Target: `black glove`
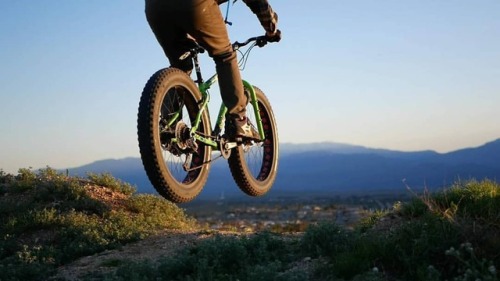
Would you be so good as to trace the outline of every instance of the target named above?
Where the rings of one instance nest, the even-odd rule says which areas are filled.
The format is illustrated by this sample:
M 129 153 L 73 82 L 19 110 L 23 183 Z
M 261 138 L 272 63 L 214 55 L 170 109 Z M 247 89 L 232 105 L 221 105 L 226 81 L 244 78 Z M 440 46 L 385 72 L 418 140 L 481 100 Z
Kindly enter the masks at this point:
M 278 28 L 274 34 L 272 34 L 266 33 L 266 40 L 269 42 L 279 42 L 281 39 L 281 32 Z

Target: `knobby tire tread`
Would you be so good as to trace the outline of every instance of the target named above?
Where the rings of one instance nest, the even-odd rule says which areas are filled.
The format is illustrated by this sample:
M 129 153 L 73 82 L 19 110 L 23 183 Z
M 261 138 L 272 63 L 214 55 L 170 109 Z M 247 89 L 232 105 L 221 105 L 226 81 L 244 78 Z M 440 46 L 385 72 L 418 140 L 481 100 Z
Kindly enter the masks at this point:
M 266 119 L 267 123 L 264 129 L 266 137 L 266 141 L 271 141 L 270 145 L 271 151 L 262 158 L 269 157 L 269 162 L 265 163 L 266 159 L 263 159 L 262 165 L 270 165 L 269 172 L 262 172 L 263 166 L 260 167 L 261 171 L 258 175 L 262 175 L 258 179 L 254 177 L 249 169 L 245 159 L 243 148 L 240 146 L 234 149 L 228 161 L 231 173 L 233 178 L 241 190 L 248 195 L 253 196 L 261 196 L 267 193 L 270 189 L 275 181 L 278 167 L 279 147 L 279 142 L 276 123 L 270 103 L 264 93 L 258 88 L 254 86 L 254 89 L 256 93 L 260 111 L 262 117 Z M 253 107 L 249 107 L 246 111 L 253 110 Z
M 137 126 L 139 147 L 143 164 L 147 175 L 153 186 L 161 196 L 175 203 L 184 203 L 193 200 L 201 191 L 208 177 L 209 165 L 204 165 L 199 174 L 194 181 L 193 188 L 194 192 L 183 192 L 182 187 L 164 172 L 169 169 L 158 159 L 163 159 L 162 155 L 158 155 L 160 151 L 158 147 L 159 138 L 155 138 L 157 128 L 154 123 L 157 113 L 158 103 L 162 103 L 165 95 L 165 91 L 178 83 L 182 84 L 198 102 L 202 98 L 196 86 L 189 76 L 179 69 L 171 68 L 167 68 L 158 71 L 149 79 L 145 86 L 140 100 L 138 114 L 138 122 Z M 210 135 L 210 125 L 208 113 L 204 112 L 202 119 L 204 133 Z M 210 147 L 204 147 L 209 151 L 205 151 L 203 162 L 210 156 Z

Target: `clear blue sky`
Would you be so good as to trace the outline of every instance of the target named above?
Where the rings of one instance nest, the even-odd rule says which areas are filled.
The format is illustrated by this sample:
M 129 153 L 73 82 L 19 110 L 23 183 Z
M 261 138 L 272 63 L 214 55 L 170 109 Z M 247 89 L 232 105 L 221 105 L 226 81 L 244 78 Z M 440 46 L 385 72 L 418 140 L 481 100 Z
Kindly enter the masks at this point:
M 496 0 L 405 0 L 320 0 L 314 1 L 276 0 L 271 3 L 279 15 L 283 38 L 281 43 L 254 50 L 243 76 L 264 90 L 272 102 L 278 121 L 281 141 L 299 143 L 329 141 L 408 151 L 431 149 L 446 152 L 465 147 L 478 146 L 500 137 L 500 1 Z M 0 7 L 0 169 L 9 172 L 28 167 L 39 168 L 47 166 L 62 168 L 78 166 L 100 159 L 137 156 L 136 117 L 139 97 L 146 80 L 158 69 L 167 66 L 167 62 L 145 20 L 143 0 L 106 0 L 65 1 L 2 0 Z M 240 0 L 231 11 L 231 37 L 235 40 L 264 33 L 256 19 Z M 202 65 L 206 75 L 213 73 L 214 67 L 210 59 L 204 59 Z M 213 102 L 220 102 L 218 91 L 212 91 Z

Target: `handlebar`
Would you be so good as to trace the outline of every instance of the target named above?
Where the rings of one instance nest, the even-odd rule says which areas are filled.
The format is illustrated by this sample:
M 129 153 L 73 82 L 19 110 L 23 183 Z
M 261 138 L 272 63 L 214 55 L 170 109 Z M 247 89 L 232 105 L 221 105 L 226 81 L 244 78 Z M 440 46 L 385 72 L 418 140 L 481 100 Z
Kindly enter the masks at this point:
M 262 47 L 266 45 L 269 41 L 267 37 L 264 35 L 265 36 L 260 36 L 252 37 L 243 42 L 239 43 L 241 42 L 235 41 L 232 45 L 232 46 L 235 51 L 255 41 L 257 46 Z M 192 57 L 205 52 L 205 49 L 199 45 L 195 42 L 194 43 L 194 47 L 179 57 L 180 60 L 184 60 L 188 58 Z
M 258 36 L 256 37 L 252 37 L 241 43 L 237 41 L 232 44 L 234 50 L 238 50 L 238 49 L 247 45 L 250 43 L 255 41 L 257 46 L 261 47 L 265 46 L 268 42 L 268 40 L 266 36 Z

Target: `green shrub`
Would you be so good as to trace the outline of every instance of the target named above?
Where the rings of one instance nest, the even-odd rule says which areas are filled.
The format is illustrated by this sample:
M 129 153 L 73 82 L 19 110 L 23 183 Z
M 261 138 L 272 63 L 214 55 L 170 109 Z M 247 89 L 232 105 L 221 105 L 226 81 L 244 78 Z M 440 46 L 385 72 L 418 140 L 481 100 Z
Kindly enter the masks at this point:
M 108 175 L 91 177 L 97 182 L 106 183 L 114 187 L 115 192 L 122 192 L 123 204 L 109 205 L 97 196 L 91 196 L 87 180 L 69 177 L 50 168 L 40 170 L 36 173 L 29 169 L 20 169 L 16 176 L 0 173 L 0 185 L 3 196 L 0 196 L 0 280 L 44 280 L 53 273 L 58 266 L 68 263 L 82 256 L 91 255 L 107 249 L 113 249 L 127 243 L 140 239 L 164 229 L 192 229 L 197 223 L 174 205 L 159 197 L 139 195 L 132 195 L 130 185 L 124 184 Z
M 131 185 L 113 177 L 111 174 L 107 173 L 100 174 L 88 173 L 87 175 L 89 180 L 93 183 L 97 185 L 107 187 L 114 191 L 122 193 L 126 195 L 130 195 L 136 192 L 136 188 Z
M 382 252 L 383 254 L 381 260 L 385 268 L 396 271 L 404 277 L 422 280 L 435 280 L 455 278 L 459 272 L 467 272 L 467 265 L 447 255 L 448 250 L 458 248 L 462 245 L 471 243 L 477 246 L 475 252 L 497 267 L 500 263 L 498 252 L 500 252 L 500 240 L 498 236 L 500 229 L 498 222 L 500 215 L 500 187 L 497 183 L 487 180 L 480 182 L 473 180 L 465 182 L 458 182 L 446 190 L 416 198 L 409 203 L 402 206 L 400 213 L 403 217 L 403 223 L 390 233 L 383 233 L 386 235 L 387 247 Z
M 175 204 L 168 201 L 161 197 L 152 195 L 142 194 L 131 197 L 126 203 L 128 210 L 136 215 L 140 220 L 144 227 L 156 227 L 154 228 L 162 227 L 170 229 L 189 229 L 197 225 L 195 220 L 187 216 L 185 212 Z
M 433 205 L 446 217 L 452 220 L 455 220 L 457 216 L 463 219 L 471 219 L 479 217 L 488 220 L 495 220 L 500 218 L 500 189 L 497 183 L 487 180 L 480 182 L 474 180 L 466 182 L 459 182 L 455 184 L 449 189 L 444 192 L 437 194 L 434 198 Z
M 456 249 L 452 247 L 445 252 L 445 254 L 454 258 L 454 261 L 459 264 L 454 268 L 455 270 L 454 274 L 455 276 L 454 280 L 482 280 L 489 281 L 498 280 L 497 269 L 493 262 L 493 261 L 482 258 L 483 259 L 478 258 L 473 247 L 471 243 L 464 243 L 460 245 L 460 248 Z
M 286 271 L 288 265 L 294 258 L 293 246 L 279 237 L 269 233 L 262 233 L 250 237 L 218 236 L 202 241 L 198 245 L 184 249 L 172 257 L 160 259 L 156 264 L 148 261 L 127 264 L 119 268 L 114 274 L 102 277 L 111 280 L 132 280 L 141 272 L 147 273 L 143 280 L 264 280 L 305 280 L 303 279 L 288 279 L 292 274 L 280 273 Z M 306 274 L 296 273 L 302 276 Z
M 336 224 L 330 223 L 321 223 L 316 225 L 311 225 L 307 230 L 303 237 L 301 246 L 306 255 L 314 257 L 324 256 L 329 257 L 333 257 L 339 253 L 349 250 L 351 247 L 352 237 L 349 231 Z
M 388 216 L 400 217 L 389 227 L 377 227 L 380 223 L 385 224 L 391 219 L 381 220 L 386 216 L 379 211 L 361 223 L 356 231 L 349 232 L 333 224 L 316 225 L 308 229 L 302 240 L 303 248 L 308 255 L 328 257 L 330 262 L 319 268 L 317 275 L 324 279 L 341 278 L 348 280 L 362 276 L 361 272 L 371 272 L 366 274 L 372 276 L 371 268 L 384 269 L 384 272 L 376 272 L 374 279 L 386 274 L 398 276 L 404 280 L 437 280 L 455 278 L 461 281 L 465 273 L 481 272 L 473 276 L 488 279 L 489 273 L 498 268 L 500 261 L 498 254 L 500 247 L 498 218 L 500 218 L 499 185 L 490 181 L 477 182 L 471 181 L 453 185 L 449 190 L 432 194 L 426 194 L 396 208 Z M 481 262 L 465 263 L 446 254 L 448 250 L 462 244 L 468 245 L 471 240 L 477 247 L 473 254 L 480 254 L 482 258 L 472 258 Z

